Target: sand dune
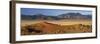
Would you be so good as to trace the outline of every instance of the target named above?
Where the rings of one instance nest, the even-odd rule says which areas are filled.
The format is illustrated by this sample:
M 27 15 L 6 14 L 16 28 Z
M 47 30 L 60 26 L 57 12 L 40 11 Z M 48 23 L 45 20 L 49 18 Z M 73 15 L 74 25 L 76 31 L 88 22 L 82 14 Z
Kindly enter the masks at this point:
M 31 35 L 44 34 L 56 34 L 69 33 L 81 33 L 92 32 L 92 25 L 88 25 L 80 24 L 66 25 L 62 25 L 58 24 L 54 23 L 56 24 L 53 23 L 45 22 L 41 22 L 37 23 L 28 25 L 25 25 L 21 26 L 21 35 Z

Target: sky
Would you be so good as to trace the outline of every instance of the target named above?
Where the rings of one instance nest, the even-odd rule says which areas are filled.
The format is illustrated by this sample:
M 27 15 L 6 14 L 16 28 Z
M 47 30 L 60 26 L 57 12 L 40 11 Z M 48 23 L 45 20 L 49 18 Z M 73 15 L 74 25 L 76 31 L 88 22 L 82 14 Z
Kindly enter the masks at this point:
M 47 9 L 35 8 L 21 8 L 21 14 L 26 15 L 32 15 L 41 14 L 51 16 L 56 16 L 62 14 L 71 12 L 74 13 L 80 13 L 84 15 L 91 15 L 92 13 L 92 11 L 88 10 L 69 10 L 65 9 L 67 10 L 55 9 Z

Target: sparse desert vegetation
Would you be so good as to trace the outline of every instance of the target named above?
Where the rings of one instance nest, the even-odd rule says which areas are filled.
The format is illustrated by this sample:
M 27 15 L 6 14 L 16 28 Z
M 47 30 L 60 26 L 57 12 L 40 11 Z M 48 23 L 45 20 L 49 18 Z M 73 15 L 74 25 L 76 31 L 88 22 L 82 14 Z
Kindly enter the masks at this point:
M 41 35 L 41 34 L 87 33 L 87 32 L 92 32 L 92 24 L 91 24 L 91 21 L 88 20 L 84 20 L 84 22 L 83 21 L 81 22 L 81 19 L 79 23 L 79 20 L 73 21 L 71 20 L 71 21 L 67 21 L 68 20 L 64 21 L 63 19 L 62 21 L 55 21 L 53 22 L 53 21 L 43 21 L 43 20 L 42 21 L 34 22 L 32 23 L 33 22 L 29 23 L 29 22 L 26 22 L 24 21 L 24 22 L 22 21 L 22 26 L 21 26 L 21 35 L 38 35 L 38 34 Z M 63 22 L 62 21 L 63 21 Z M 72 21 L 72 22 L 71 22 Z M 27 23 L 28 23 L 28 24 Z M 64 24 L 63 24 L 64 23 Z

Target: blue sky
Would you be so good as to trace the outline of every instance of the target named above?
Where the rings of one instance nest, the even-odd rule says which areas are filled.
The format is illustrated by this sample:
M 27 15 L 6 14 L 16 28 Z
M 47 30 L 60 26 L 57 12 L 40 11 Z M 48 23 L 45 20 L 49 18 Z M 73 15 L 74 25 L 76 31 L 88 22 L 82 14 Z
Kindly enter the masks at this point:
M 69 10 L 65 9 L 67 10 L 55 9 L 46 9 L 34 8 L 21 8 L 21 14 L 26 15 L 31 15 L 40 14 L 52 16 L 56 16 L 62 14 L 72 12 L 76 13 L 80 13 L 84 15 L 86 15 L 90 14 L 91 16 L 92 12 L 93 11 L 87 10 Z

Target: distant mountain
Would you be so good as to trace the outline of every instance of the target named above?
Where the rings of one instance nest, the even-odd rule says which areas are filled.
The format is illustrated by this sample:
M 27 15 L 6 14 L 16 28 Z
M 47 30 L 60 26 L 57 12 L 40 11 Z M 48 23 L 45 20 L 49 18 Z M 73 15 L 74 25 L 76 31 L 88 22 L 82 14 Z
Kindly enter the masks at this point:
M 66 19 L 91 19 L 93 17 L 90 15 L 83 15 L 80 13 L 66 13 L 64 14 L 58 15 L 59 18 Z
M 35 15 L 21 15 L 22 18 L 20 19 L 26 20 L 24 19 L 29 20 L 33 20 L 31 19 L 36 20 L 56 20 L 60 19 L 56 16 L 48 16 L 41 14 L 37 14 Z
M 41 14 L 31 15 L 23 15 L 22 13 L 21 18 L 23 20 L 53 20 L 66 19 L 91 19 L 93 17 L 90 15 L 83 15 L 80 13 L 63 13 L 65 14 L 61 14 L 57 16 L 50 16 Z
M 32 20 L 32 15 L 23 15 L 22 13 L 21 18 L 21 19 L 26 20 Z

